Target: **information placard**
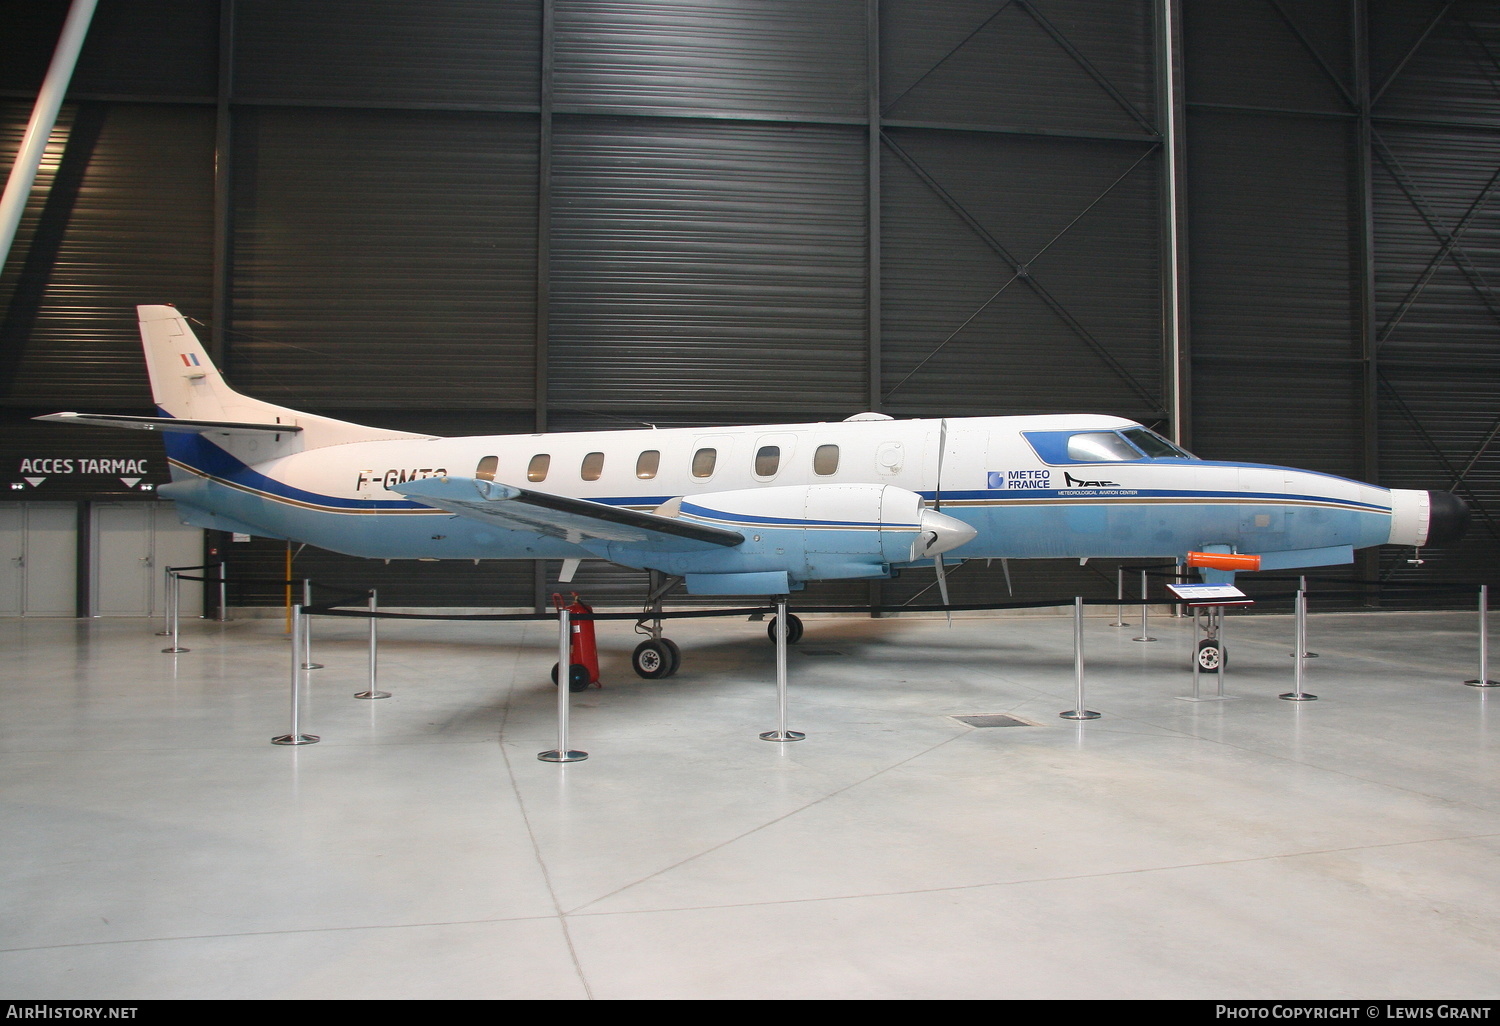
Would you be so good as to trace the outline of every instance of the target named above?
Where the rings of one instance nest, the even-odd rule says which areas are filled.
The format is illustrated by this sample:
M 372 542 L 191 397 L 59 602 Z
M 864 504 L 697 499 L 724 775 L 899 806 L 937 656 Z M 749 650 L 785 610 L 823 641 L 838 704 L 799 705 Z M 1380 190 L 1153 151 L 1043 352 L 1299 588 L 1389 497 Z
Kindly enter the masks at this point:
M 1254 602 L 1234 585 L 1200 583 L 1181 583 L 1166 586 L 1176 597 L 1191 606 L 1246 605 Z

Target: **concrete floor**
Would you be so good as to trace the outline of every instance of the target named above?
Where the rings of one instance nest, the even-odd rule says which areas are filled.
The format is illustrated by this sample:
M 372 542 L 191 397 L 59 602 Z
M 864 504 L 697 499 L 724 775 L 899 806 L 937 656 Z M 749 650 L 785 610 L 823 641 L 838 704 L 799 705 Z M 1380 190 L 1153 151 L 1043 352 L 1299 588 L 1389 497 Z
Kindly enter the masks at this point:
M 606 687 L 573 696 L 572 742 L 591 758 L 567 767 L 535 758 L 555 744 L 555 628 L 547 624 L 384 623 L 380 680 L 393 699 L 354 701 L 367 679 L 364 622 L 319 620 L 305 729 L 323 741 L 294 749 L 268 743 L 288 729 L 288 645 L 277 619 L 187 624 L 177 657 L 146 621 L 0 620 L 0 886 L 0 993 L 9 998 L 1497 998 L 1500 985 L 1500 694 L 1460 685 L 1477 671 L 1473 613 L 1315 614 L 1306 684 L 1319 702 L 1278 701 L 1293 681 L 1288 617 L 1232 615 L 1227 702 L 1189 702 L 1189 624 L 1152 619 L 1153 645 L 1097 616 L 1087 622 L 1088 705 L 1104 717 L 1081 725 L 1058 718 L 1074 701 L 1071 618 L 812 620 L 790 659 L 790 726 L 809 735 L 799 744 L 764 743 L 757 734 L 775 727 L 774 651 L 762 625 L 736 620 L 677 621 L 669 632 L 684 648 L 684 670 L 670 681 L 641 681 L 628 671 L 629 624 L 601 624 Z M 974 729 L 952 717 L 998 712 L 1035 725 Z

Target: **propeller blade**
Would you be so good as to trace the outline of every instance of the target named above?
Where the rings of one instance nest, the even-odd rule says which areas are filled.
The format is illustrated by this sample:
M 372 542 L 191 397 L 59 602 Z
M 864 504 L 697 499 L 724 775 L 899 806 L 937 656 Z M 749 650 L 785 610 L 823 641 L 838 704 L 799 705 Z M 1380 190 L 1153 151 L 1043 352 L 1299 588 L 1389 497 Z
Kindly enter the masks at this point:
M 942 604 L 946 607 L 951 604 L 947 587 L 943 556 L 939 553 L 934 560 L 937 583 L 939 588 Z M 951 610 L 945 608 L 945 615 L 950 629 L 952 625 Z
M 1014 597 L 1012 582 L 1007 558 L 1001 558 L 1002 566 L 1007 586 L 1007 590 L 1010 597 Z
M 946 448 L 947 421 L 944 417 L 940 420 L 939 437 L 939 450 L 937 459 L 936 480 L 934 496 L 934 509 L 941 510 L 941 497 L 943 470 Z

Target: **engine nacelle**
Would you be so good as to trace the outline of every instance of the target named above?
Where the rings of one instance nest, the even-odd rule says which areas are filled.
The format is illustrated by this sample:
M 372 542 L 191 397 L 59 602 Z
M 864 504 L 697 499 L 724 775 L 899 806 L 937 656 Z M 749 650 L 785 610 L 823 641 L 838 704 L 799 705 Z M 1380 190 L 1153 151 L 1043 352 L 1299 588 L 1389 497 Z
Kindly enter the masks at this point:
M 872 484 L 823 484 L 749 489 L 702 494 L 673 500 L 656 512 L 735 530 L 745 536 L 744 544 L 715 553 L 659 554 L 645 557 L 645 564 L 669 573 L 694 573 L 688 585 L 696 593 L 729 594 L 764 594 L 765 574 L 786 571 L 791 587 L 811 579 L 888 578 L 891 566 L 933 557 L 961 546 L 976 535 L 974 528 L 946 514 L 926 508 L 920 494 L 893 486 Z

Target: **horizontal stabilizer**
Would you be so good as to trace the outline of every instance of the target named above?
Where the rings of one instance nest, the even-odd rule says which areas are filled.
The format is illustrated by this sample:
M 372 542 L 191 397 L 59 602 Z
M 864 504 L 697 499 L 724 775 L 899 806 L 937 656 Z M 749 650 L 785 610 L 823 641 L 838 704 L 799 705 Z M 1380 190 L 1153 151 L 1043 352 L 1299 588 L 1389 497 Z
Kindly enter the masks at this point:
M 590 539 L 675 551 L 740 545 L 745 537 L 737 532 L 657 514 L 465 477 L 425 478 L 394 486 L 392 490 L 414 501 L 509 529 L 530 531 L 575 542 Z
M 36 420 L 90 426 L 121 428 L 150 431 L 199 434 L 243 435 L 252 434 L 294 434 L 304 430 L 299 426 L 284 424 L 260 424 L 202 420 L 193 420 L 164 417 L 120 416 L 62 412 L 31 418 Z

